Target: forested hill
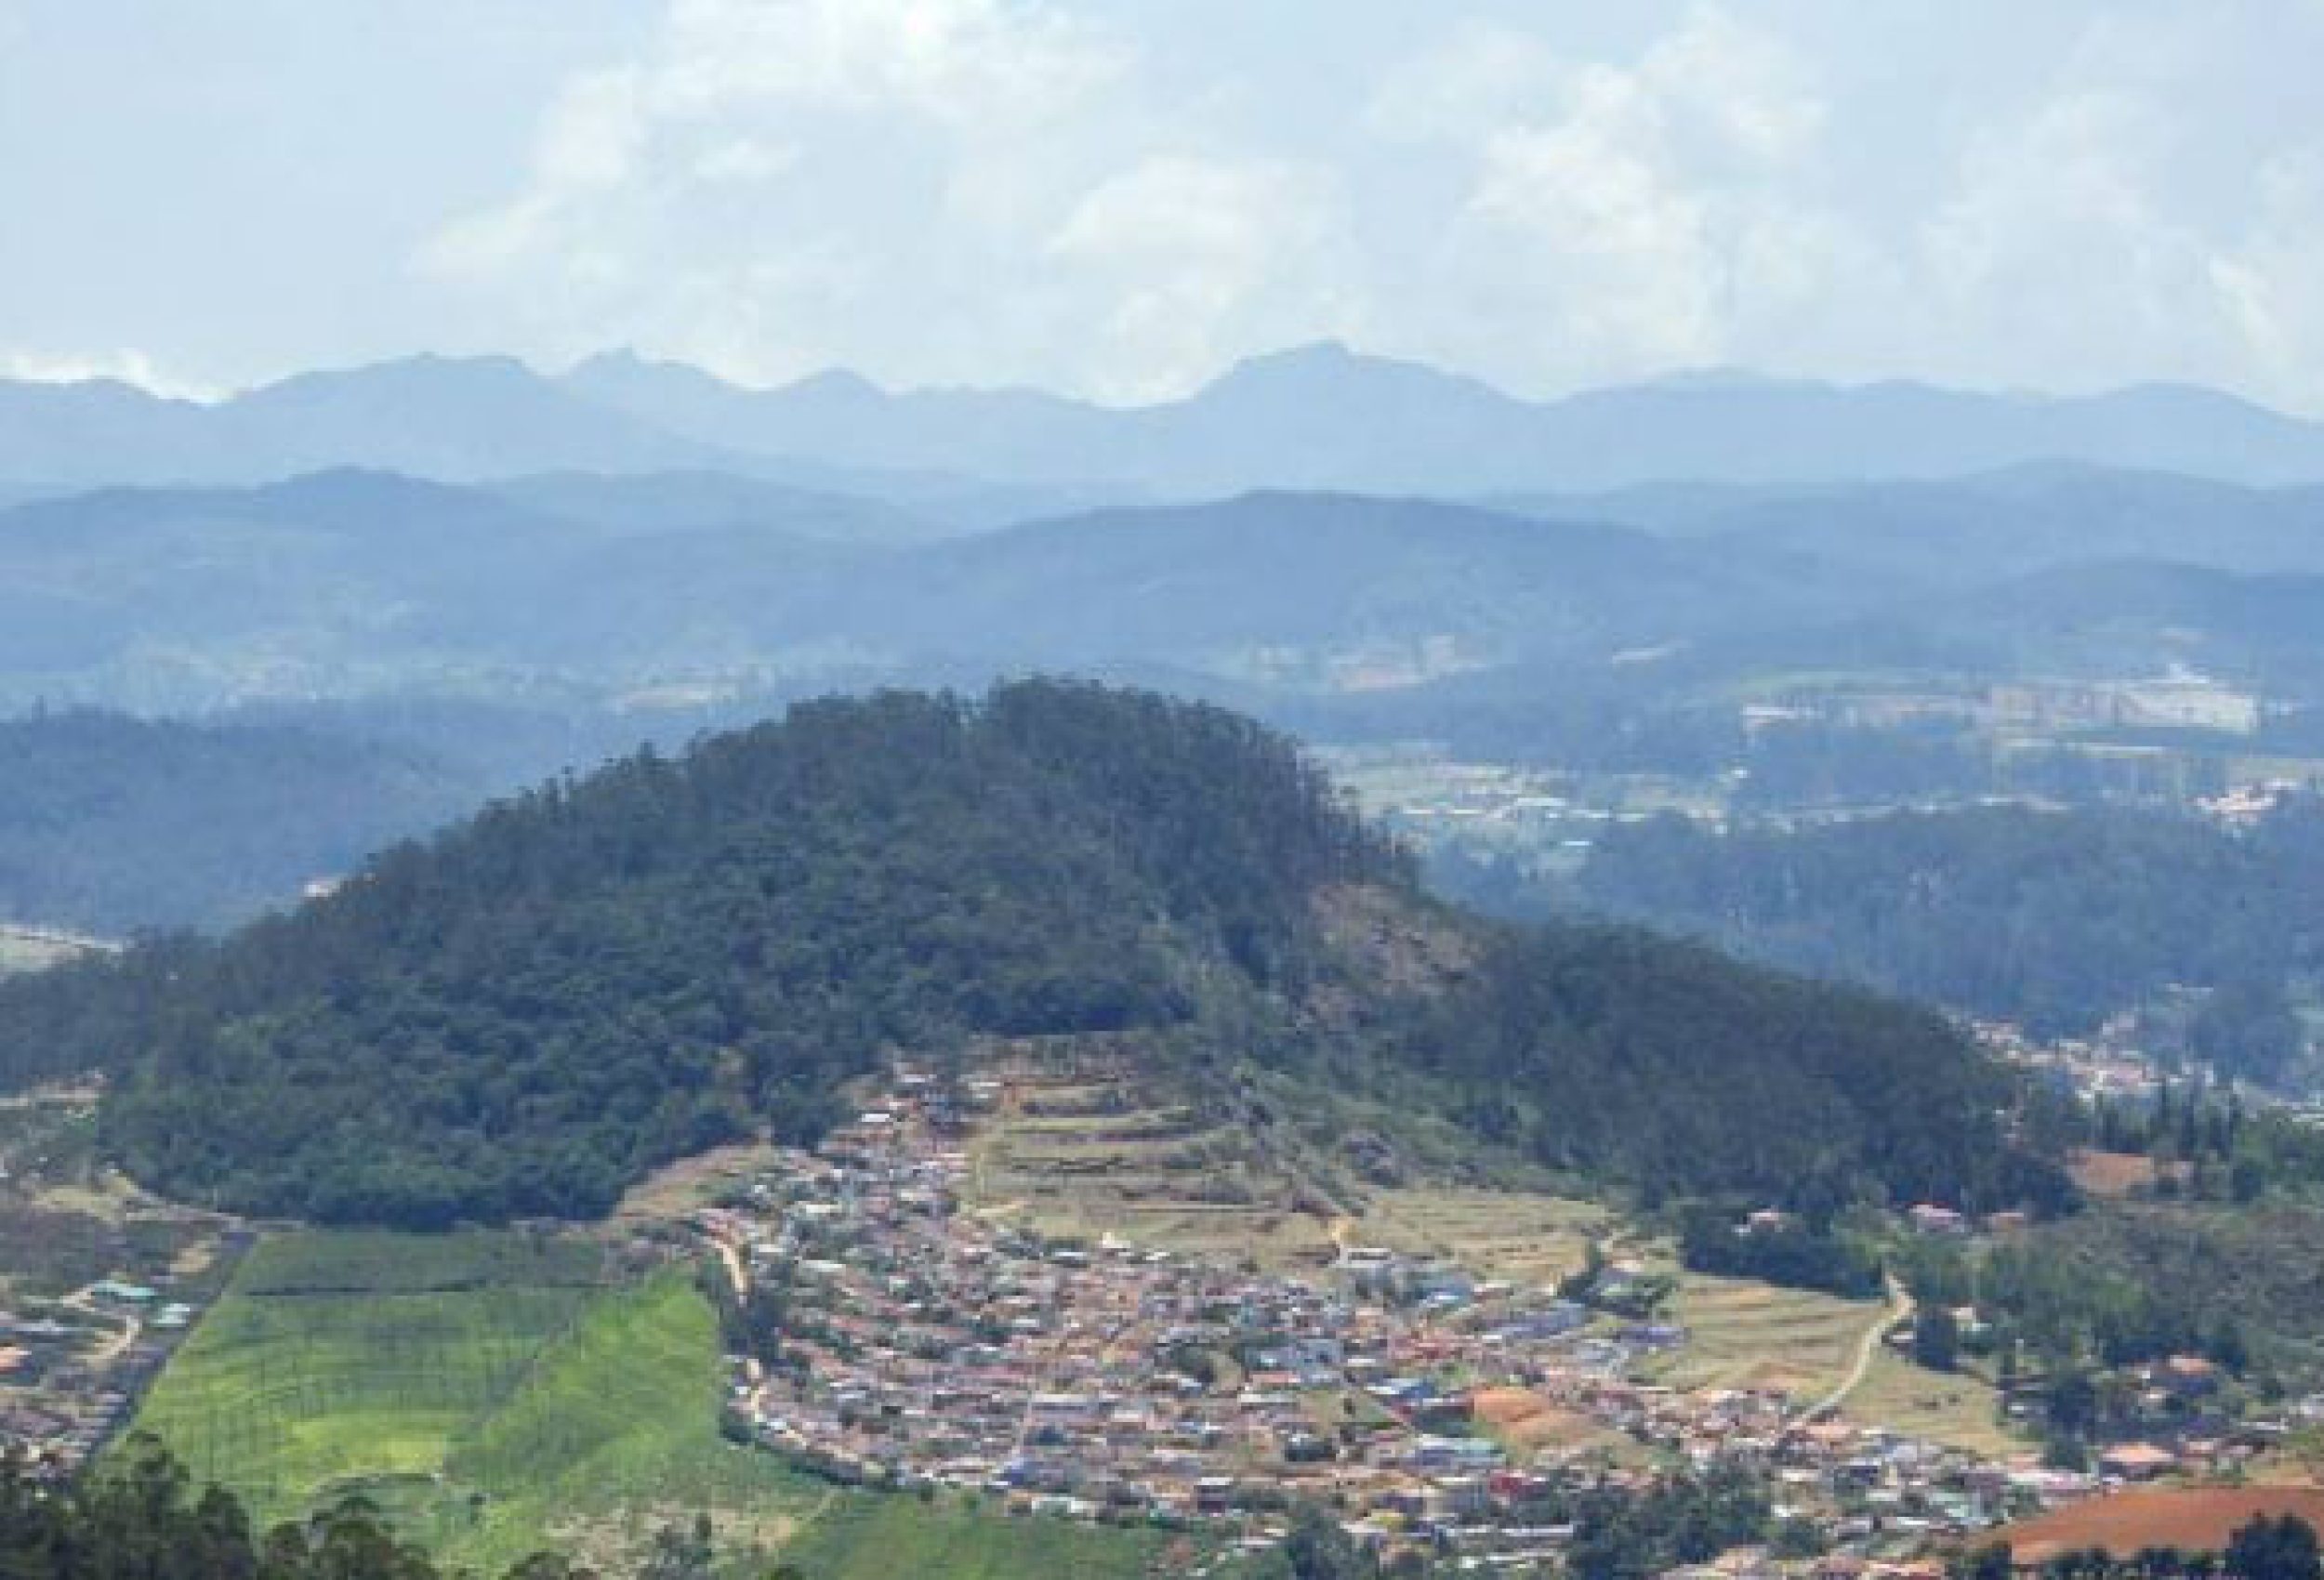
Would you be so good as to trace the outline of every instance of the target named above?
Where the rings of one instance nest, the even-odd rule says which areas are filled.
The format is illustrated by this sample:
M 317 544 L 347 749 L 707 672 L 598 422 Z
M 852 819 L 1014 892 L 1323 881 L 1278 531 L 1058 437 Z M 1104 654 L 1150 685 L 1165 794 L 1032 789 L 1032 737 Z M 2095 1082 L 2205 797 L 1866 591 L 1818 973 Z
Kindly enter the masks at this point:
M 2305 989 L 2324 965 L 2324 803 L 2295 797 L 2250 828 L 2227 828 L 2185 816 L 2111 809 L 2045 810 L 2012 806 L 1897 814 L 1789 830 L 1749 826 L 1723 836 L 1672 818 L 1612 829 L 1565 896 L 1533 893 L 1544 904 L 1556 901 L 1687 933 L 1788 968 L 1852 981 L 2025 1023 L 2042 1034 L 2086 1034 L 2114 1013 L 2155 1003 L 2177 985 L 2216 992 L 2193 1028 L 2199 1051 L 2239 1075 L 2274 1080 L 2304 1039 L 2285 994 Z
M 264 1213 L 423 1225 L 464 1218 L 598 1214 L 649 1166 L 759 1128 L 810 1139 L 837 1113 L 840 1086 L 891 1048 L 939 1049 L 968 1035 L 1161 1028 L 1153 1057 L 1251 1058 L 1393 1088 L 1505 1144 L 1653 1190 L 1852 1191 L 1988 1198 L 2008 1186 L 1997 1077 L 1933 1016 L 1764 974 L 1643 936 L 1568 928 L 1518 935 L 1427 906 L 1402 855 L 1347 811 L 1290 744 L 1234 714 L 1148 695 L 1054 681 L 1003 686 L 978 703 L 905 693 L 798 706 L 784 722 L 705 741 L 677 761 L 642 755 L 498 805 L 429 843 L 392 849 L 334 896 L 215 943 L 184 940 L 0 986 L 0 1075 L 112 1067 L 106 1141 L 135 1174 L 173 1195 Z M 1455 938 L 1462 968 L 1419 982 L 1352 954 L 1327 898 L 1371 893 L 1377 913 Z
M 449 821 L 475 802 L 481 777 L 433 755 L 288 727 L 154 722 L 92 711 L 64 711 L 0 722 L 0 919 L 119 935 L 158 927 L 223 927 L 295 899 L 308 881 L 341 875 L 383 843 Z
M 1307 893 L 1324 881 L 1393 876 L 1391 849 L 1337 807 L 1291 747 L 1232 714 L 1088 688 L 1031 683 L 996 691 L 982 705 L 907 694 L 798 707 L 785 723 L 709 740 L 677 762 L 642 755 L 497 806 L 430 843 L 395 849 L 334 896 L 211 946 L 184 941 L 143 951 L 115 968 L 52 974 L 20 987 L 6 1010 L 7 1063 L 87 1066 L 140 1048 L 108 1110 L 109 1132 L 135 1173 L 197 1199 L 334 1219 L 597 1212 L 647 1165 L 741 1135 L 759 1117 L 806 1136 L 829 1117 L 836 1086 L 892 1045 L 927 1046 L 966 1032 L 1065 1032 L 1168 1023 L 1195 1014 L 1190 961 L 1221 957 L 1261 983 L 1296 970 Z

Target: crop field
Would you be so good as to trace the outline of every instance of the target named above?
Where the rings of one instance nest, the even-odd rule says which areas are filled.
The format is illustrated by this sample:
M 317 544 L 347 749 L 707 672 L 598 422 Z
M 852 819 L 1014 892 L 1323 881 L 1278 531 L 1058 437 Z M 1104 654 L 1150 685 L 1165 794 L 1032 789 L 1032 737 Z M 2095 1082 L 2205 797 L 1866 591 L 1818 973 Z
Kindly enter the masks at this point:
M 1142 1244 L 1277 1267 L 1327 1265 L 1345 1244 L 1379 1244 L 1415 1253 L 1448 1256 L 1488 1276 L 1548 1284 L 1582 1265 L 1585 1244 L 1614 1226 L 1604 1207 L 1541 1192 L 1446 1185 L 1387 1187 L 1359 1184 L 1299 1132 L 1296 1113 L 1219 1117 L 1141 1081 L 1135 1060 L 1103 1050 L 1073 1060 L 1017 1055 L 992 1062 L 1007 1091 L 999 1112 L 980 1124 L 971 1142 L 973 1204 L 982 1211 L 1018 1214 L 1048 1231 L 1093 1239 L 1111 1232 Z M 1271 1093 L 1247 1108 L 1282 1107 Z
M 229 1485 L 264 1522 L 288 1518 L 348 1492 L 370 1496 L 411 1534 L 452 1560 L 495 1572 L 544 1545 L 616 1563 L 642 1549 L 660 1526 L 710 1512 L 725 1542 L 739 1549 L 777 1547 L 815 1506 L 820 1492 L 764 1455 L 724 1442 L 715 1426 L 721 1374 L 714 1316 L 685 1275 L 674 1271 L 626 1287 L 605 1282 L 599 1248 L 585 1240 L 479 1232 L 436 1237 L 364 1233 L 304 1233 L 262 1244 L 156 1385 L 138 1421 L 182 1457 L 197 1479 Z
M 2258 1515 L 2295 1515 L 2316 1525 L 2324 1525 L 2324 1488 L 2315 1487 L 2220 1487 L 2140 1489 L 2079 1503 L 1990 1533 L 1988 1538 L 2008 1543 L 2020 1562 L 2037 1562 L 2056 1554 L 2102 1547 L 2118 1558 L 2130 1559 L 2144 1548 L 2172 1547 L 2186 1551 L 2222 1551 L 2234 1530 Z
M 1240 1126 L 1215 1123 L 1139 1086 L 1125 1064 L 1100 1056 L 1066 1063 L 1018 1060 L 999 1065 L 1007 1090 L 1000 1113 L 982 1126 L 971 1146 L 974 1202 L 984 1211 L 1020 1214 L 1048 1231 L 1094 1239 L 1108 1232 L 1185 1252 L 1255 1258 L 1271 1265 L 1327 1262 L 1335 1254 L 1330 1233 L 1333 1213 L 1294 1165 Z
M 770 1454 L 725 1442 L 716 1425 L 723 1377 L 715 1315 L 686 1272 L 675 1269 L 627 1285 L 607 1280 L 598 1247 L 584 1239 L 478 1232 L 438 1237 L 314 1231 L 267 1241 L 246 1259 L 225 1297 L 170 1363 L 138 1419 L 185 1460 L 194 1477 L 229 1485 L 267 1522 L 352 1492 L 372 1499 L 407 1534 L 454 1563 L 493 1573 L 546 1547 L 614 1573 L 631 1569 L 660 1529 L 709 1514 L 722 1552 L 736 1558 L 798 1549 L 817 1580 L 911 1572 L 937 1580 L 1045 1572 L 1053 1558 L 1097 1580 L 1144 1573 L 1158 1540 L 837 1490 L 789 1470 Z M 918 1555 L 911 1570 L 887 1567 L 904 1552 Z
M 2077 1188 L 2089 1196 L 2118 1200 L 2152 1188 L 2164 1172 L 2152 1157 L 2137 1153 L 2107 1152 L 2085 1150 L 2076 1153 L 2070 1161 L 2069 1173 Z M 2173 1165 L 2171 1172 L 2183 1178 L 2185 1173 L 2185 1165 Z
M 1860 1339 L 1883 1310 L 1880 1304 L 1757 1283 L 1689 1273 L 1682 1279 L 1670 1315 L 1688 1331 L 1688 1343 L 1660 1380 L 1681 1388 L 1771 1388 L 1788 1389 L 1798 1402 L 1810 1402 L 1840 1385 L 1852 1366 Z
M 543 1253 L 515 1236 L 463 1235 L 434 1239 L 380 1234 L 306 1234 L 268 1241 L 250 1255 L 223 1299 L 193 1334 L 152 1391 L 138 1423 L 170 1445 L 198 1479 L 230 1486 L 264 1520 L 283 1519 L 370 1478 L 437 1475 L 464 1433 L 514 1397 L 543 1352 L 571 1331 L 600 1291 L 595 1276 L 581 1278 L 574 1252 Z
M 1584 1415 L 1560 1407 L 1545 1396 L 1525 1389 L 1484 1389 L 1475 1396 L 1476 1415 L 1489 1436 L 1518 1456 L 1528 1457 L 1545 1452 L 1561 1458 L 1600 1454 L 1618 1460 L 1632 1457 L 1634 1446 L 1629 1438 Z
M 1482 1275 L 1548 1288 L 1583 1267 L 1590 1242 L 1610 1236 L 1616 1224 L 1612 1214 L 1600 1205 L 1539 1194 L 1438 1186 L 1378 1192 L 1348 1232 L 1363 1243 L 1451 1258 Z
M 1040 1518 L 1013 1518 L 973 1513 L 955 1504 L 927 1504 L 911 1497 L 849 1493 L 834 1499 L 782 1556 L 814 1580 L 889 1580 L 901 1575 L 921 1580 L 1015 1580 L 1037 1575 L 1072 1576 L 1074 1580 L 1135 1580 L 1189 1573 L 1196 1549 L 1188 1539 L 1148 1531 L 1124 1532 Z
M 1999 1424 L 2000 1393 L 1988 1380 L 1967 1371 L 1943 1375 L 1918 1366 L 1883 1346 L 1875 1357 L 1862 1384 L 1849 1396 L 1841 1413 L 1851 1419 L 1996 1458 L 2003 1458 L 2030 1446 Z

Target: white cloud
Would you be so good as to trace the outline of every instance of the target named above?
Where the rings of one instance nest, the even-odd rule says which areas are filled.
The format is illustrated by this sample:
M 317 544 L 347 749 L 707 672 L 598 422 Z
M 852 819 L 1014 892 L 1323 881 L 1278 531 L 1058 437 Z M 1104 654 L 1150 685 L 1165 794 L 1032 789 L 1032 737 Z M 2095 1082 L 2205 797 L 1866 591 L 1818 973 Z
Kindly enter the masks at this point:
M 472 338 L 560 360 L 620 341 L 763 381 L 842 362 L 894 383 L 1035 382 L 1127 398 L 1180 391 L 1238 356 L 1326 335 L 1459 366 L 1536 393 L 1710 362 L 1849 378 L 1903 375 L 2070 388 L 2148 376 L 2206 377 L 2324 407 L 2324 283 L 2305 263 L 2324 240 L 2324 126 L 2307 107 L 2304 46 L 2324 46 L 2324 0 L 2278 14 L 2066 0 L 2035 15 L 1980 0 L 1871 18 L 1845 0 L 1650 0 L 1614 9 L 1459 0 L 1425 24 L 1381 0 L 1347 0 L 1346 25 L 1320 46 L 1308 21 L 1199 0 L 672 0 L 635 59 L 572 74 L 538 118 L 529 162 L 500 202 L 449 217 L 416 251 L 415 277 L 435 312 L 465 315 Z
M 2324 123 L 2273 126 L 2242 119 L 2213 97 L 2230 74 L 2264 102 L 2273 72 L 2248 46 L 2222 55 L 2219 33 L 2190 15 L 2152 12 L 2095 18 L 2031 99 L 1961 140 L 1952 187 L 1911 238 L 1925 291 L 1924 343 L 1900 349 L 1950 378 L 1992 382 L 2107 384 L 2161 377 L 2224 382 L 2297 406 L 2324 403 L 2324 319 L 2312 260 L 2324 236 Z
M 1458 20 L 1435 46 L 1393 67 L 1369 99 L 1364 117 L 1369 129 L 1392 139 L 1473 141 L 1538 109 L 1556 93 L 1568 67 L 1546 42 L 1516 27 L 1478 19 Z
M 2324 255 L 2324 151 L 2314 148 L 2279 153 L 2264 163 L 2257 178 L 2259 200 L 2257 219 L 2244 237 L 2209 260 L 2208 275 L 2255 372 L 2254 383 L 2266 391 L 2314 405 L 2324 399 L 2324 293 L 2318 292 L 2317 260 Z
M 225 390 L 166 369 L 146 353 L 130 348 L 91 354 L 53 355 L 36 351 L 0 350 L 0 379 L 58 384 L 107 380 L 126 383 L 165 398 L 208 402 L 219 398 Z
M 1169 393 L 1207 375 L 1256 335 L 1269 345 L 1346 323 L 1322 257 L 1334 233 L 1332 180 L 1301 161 L 1222 151 L 1142 89 L 1130 43 L 1056 6 L 1016 0 L 679 0 L 649 59 L 575 78 L 545 116 L 526 183 L 502 204 L 443 225 L 418 255 L 424 275 L 473 299 L 522 314 L 561 357 L 614 338 L 763 381 L 844 362 L 906 383 L 1037 378 L 1123 398 Z
M 796 167 L 801 151 L 795 144 L 775 143 L 746 137 L 738 137 L 708 148 L 695 160 L 694 174 L 705 181 L 764 182 L 773 180 Z
M 1555 86 L 1506 99 L 1512 118 L 1475 134 L 1472 182 L 1432 268 L 1436 297 L 1461 306 L 1446 315 L 1446 331 L 1465 362 L 1523 385 L 1574 382 L 1729 359 L 1742 340 L 1744 310 L 1780 316 L 1827 285 L 1818 266 L 1855 250 L 1844 224 L 1803 195 L 1827 114 L 1808 70 L 1779 39 L 1747 27 L 1720 7 L 1700 5 L 1631 61 L 1558 61 L 1525 55 L 1525 82 Z M 1456 33 L 1448 56 L 1421 67 L 1419 82 L 1450 66 L 1450 82 L 1507 75 L 1521 51 Z
M 447 222 L 417 254 L 422 277 L 527 315 L 530 333 L 568 356 L 617 337 L 746 375 L 788 375 L 831 361 L 865 359 L 872 315 L 932 345 L 944 333 L 909 325 L 952 310 L 958 287 L 1010 247 L 1030 244 L 1070 199 L 1069 137 L 1048 141 L 1053 126 L 1086 109 L 1125 68 L 1125 46 L 1089 24 L 1031 0 L 676 0 L 647 59 L 573 78 L 546 114 L 523 186 L 500 204 Z
M 1195 384 L 1249 346 L 1318 337 L 1331 331 L 1349 308 L 1330 282 L 1332 259 L 1340 251 L 1335 194 L 1318 172 L 1293 164 L 1158 155 L 1099 184 L 1085 195 L 1048 242 L 1049 254 L 1085 269 L 1100 305 L 1103 363 L 1130 372 L 1099 378 L 1099 394 L 1126 399 L 1171 394 Z

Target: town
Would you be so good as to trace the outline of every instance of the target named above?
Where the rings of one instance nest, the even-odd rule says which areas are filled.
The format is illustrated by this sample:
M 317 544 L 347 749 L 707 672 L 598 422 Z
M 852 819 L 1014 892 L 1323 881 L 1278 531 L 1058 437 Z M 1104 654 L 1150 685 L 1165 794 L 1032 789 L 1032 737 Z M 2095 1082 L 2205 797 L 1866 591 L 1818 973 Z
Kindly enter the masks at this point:
M 1343 1244 L 1327 1266 L 1283 1271 L 1103 1237 L 1062 1240 L 964 1205 L 976 1115 L 1005 1099 L 991 1078 L 956 1087 L 908 1069 L 814 1154 L 792 1152 L 696 1218 L 764 1342 L 734 1357 L 729 1429 L 825 1476 L 852 1484 L 958 1490 L 1023 1512 L 1212 1526 L 1255 1543 L 1279 1537 L 1291 1505 L 1327 1505 L 1358 1538 L 1388 1552 L 1413 1546 L 1505 1566 L 1557 1558 L 1572 1531 L 1553 1516 L 1561 1494 L 1587 1487 L 1645 1488 L 1670 1468 L 1738 1462 L 1769 1473 L 1782 1514 L 1816 1534 L 1816 1551 L 1926 1573 L 1944 1540 L 2101 1490 L 2112 1475 L 2042 1468 L 2032 1452 L 2001 1462 L 1845 1420 L 1826 1404 L 1769 1389 L 1681 1389 L 1651 1379 L 1655 1364 L 1689 1343 L 1684 1327 L 1619 1310 L 1637 1269 L 1610 1264 L 1586 1287 L 1534 1287 L 1379 1247 Z

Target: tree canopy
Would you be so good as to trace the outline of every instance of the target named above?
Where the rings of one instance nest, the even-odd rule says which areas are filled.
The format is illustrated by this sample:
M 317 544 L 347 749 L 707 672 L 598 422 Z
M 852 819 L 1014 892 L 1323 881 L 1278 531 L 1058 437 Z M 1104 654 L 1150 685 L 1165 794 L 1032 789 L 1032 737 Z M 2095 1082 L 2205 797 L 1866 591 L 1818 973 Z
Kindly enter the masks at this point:
M 643 753 L 498 804 L 430 841 L 391 849 L 333 895 L 218 941 L 158 940 L 112 960 L 0 984 L 0 1078 L 110 1070 L 104 1139 L 133 1173 L 169 1194 L 244 1211 L 422 1227 L 518 1216 L 597 1216 L 651 1166 L 758 1130 L 809 1141 L 838 1115 L 841 1086 L 892 1049 L 942 1050 L 974 1036 L 1143 1032 L 1155 1056 L 1256 1060 L 1381 1084 L 1468 1125 L 1484 1139 L 1657 1194 L 1733 1190 L 1836 1203 L 1867 1195 L 1991 1202 L 2024 1193 L 1998 1121 L 2006 1086 L 1941 1020 L 1857 993 L 1813 985 L 1635 931 L 1560 926 L 1513 930 L 1429 905 L 1403 852 L 1352 813 L 1290 742 L 1224 710 L 1074 682 L 1022 681 L 977 700 L 901 693 L 798 705 L 784 721 L 703 740 L 677 759 Z M 1468 965 L 1431 986 L 1367 968 L 1325 926 L 1325 896 L 1357 888 L 1458 939 Z

